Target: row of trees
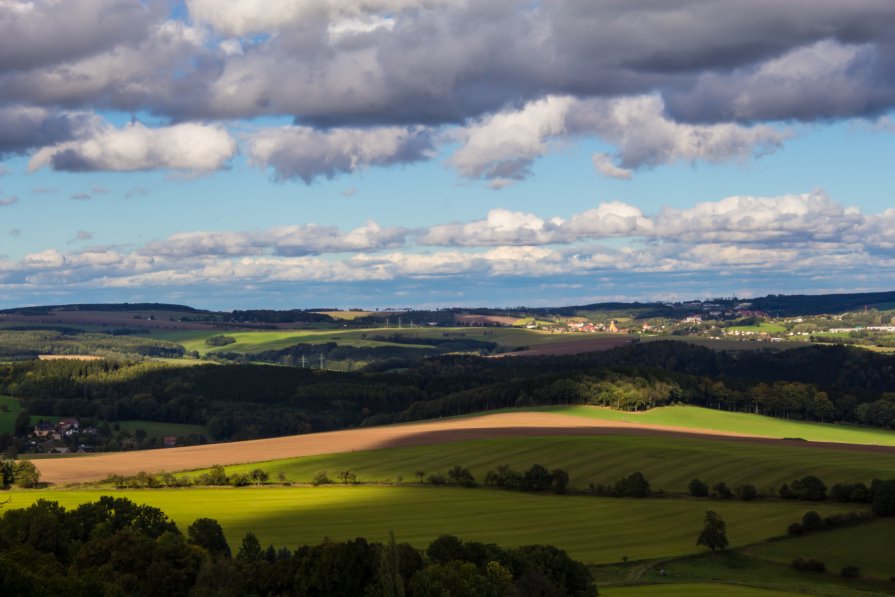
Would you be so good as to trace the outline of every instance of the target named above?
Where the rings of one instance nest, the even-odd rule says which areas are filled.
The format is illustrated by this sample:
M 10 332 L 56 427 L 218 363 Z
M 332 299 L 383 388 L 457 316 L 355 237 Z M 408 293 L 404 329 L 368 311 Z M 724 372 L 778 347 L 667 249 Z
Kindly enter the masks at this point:
M 418 597 L 437 595 L 486 595 L 496 597 L 554 595 L 595 597 L 597 592 L 587 568 L 556 547 L 539 545 L 508 549 L 492 544 L 464 542 L 450 535 L 437 538 L 424 552 L 390 538 L 386 544 L 372 543 L 363 538 L 288 548 L 263 547 L 254 533 L 246 533 L 234 555 L 220 525 L 211 518 L 196 519 L 183 534 L 162 510 L 123 499 L 106 496 L 68 511 L 57 503 L 40 499 L 26 509 L 7 510 L 0 519 L 0 582 L 5 594 L 94 596 L 123 594 L 140 596 L 171 595 L 372 595 Z
M 886 356 L 843 348 L 815 347 L 785 351 L 726 353 L 680 343 L 656 342 L 592 354 L 518 359 L 485 359 L 455 355 L 380 364 L 386 369 L 403 368 L 399 375 L 375 367 L 362 372 L 342 373 L 286 367 L 273 368 L 253 365 L 176 367 L 130 361 L 69 362 L 28 362 L 0 365 L 0 393 L 20 397 L 30 412 L 37 415 L 86 417 L 101 421 L 136 419 L 206 425 L 213 440 L 237 440 L 449 416 L 507 407 L 558 404 L 595 404 L 626 410 L 640 410 L 675 402 L 803 419 L 848 421 L 895 428 L 895 368 Z

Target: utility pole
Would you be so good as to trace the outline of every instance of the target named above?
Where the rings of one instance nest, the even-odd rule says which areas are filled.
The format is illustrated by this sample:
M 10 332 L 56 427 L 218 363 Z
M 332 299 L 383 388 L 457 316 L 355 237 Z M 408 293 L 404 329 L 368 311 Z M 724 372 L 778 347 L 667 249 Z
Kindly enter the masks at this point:
M 324 360 L 325 358 L 322 352 L 319 356 L 320 362 L 320 368 L 321 370 L 324 369 Z
M 301 359 L 301 366 L 302 368 L 306 368 L 307 360 L 306 356 L 302 354 Z

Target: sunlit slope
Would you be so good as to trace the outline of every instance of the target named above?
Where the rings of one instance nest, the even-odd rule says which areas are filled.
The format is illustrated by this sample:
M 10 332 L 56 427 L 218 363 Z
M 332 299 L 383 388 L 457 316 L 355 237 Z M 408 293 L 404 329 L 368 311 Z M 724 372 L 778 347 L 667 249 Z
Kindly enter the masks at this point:
M 775 438 L 798 438 L 810 441 L 895 446 L 895 432 L 885 430 L 846 425 L 796 421 L 746 413 L 730 412 L 691 406 L 677 406 L 661 407 L 641 412 L 618 411 L 603 407 L 583 406 L 548 406 L 546 407 L 526 408 L 527 411 L 556 413 L 606 421 L 623 422 L 668 427 L 685 428 L 696 431 L 717 431 Z
M 237 547 L 245 532 L 254 532 L 262 543 L 293 547 L 325 539 L 342 540 L 362 536 L 374 541 L 386 541 L 390 530 L 398 539 L 423 548 L 440 534 L 453 534 L 465 539 L 515 546 L 536 543 L 552 544 L 567 550 L 573 557 L 589 563 L 619 562 L 625 556 L 632 560 L 672 556 L 701 552 L 695 541 L 701 527 L 706 504 L 696 500 L 644 500 L 542 495 L 478 489 L 392 487 L 323 487 L 309 488 L 174 489 L 170 490 L 117 491 L 113 494 L 161 508 L 183 528 L 199 517 L 213 517 L 221 523 L 232 547 Z M 736 547 L 784 533 L 787 524 L 801 517 L 805 504 L 770 502 L 755 503 L 727 502 L 710 505 L 726 520 L 728 539 Z M 101 491 L 11 491 L 13 503 L 6 507 L 24 507 L 38 499 L 58 500 L 66 508 L 99 498 Z M 843 510 L 840 506 L 822 505 L 815 508 L 824 515 Z
M 642 471 L 654 489 L 685 494 L 689 481 L 696 477 L 710 484 L 723 481 L 732 488 L 739 484 L 751 483 L 763 492 L 811 473 L 829 484 L 861 481 L 867 483 L 874 478 L 895 478 L 895 457 L 850 450 L 820 449 L 807 446 L 764 445 L 741 442 L 634 435 L 568 436 L 505 438 L 456 442 L 435 445 L 356 452 L 291 459 L 227 467 L 228 473 L 249 471 L 258 468 L 268 471 L 273 479 L 281 472 L 294 482 L 308 482 L 318 471 L 327 471 L 332 478 L 340 471 L 352 471 L 361 482 L 393 481 L 400 477 L 405 481 L 417 481 L 417 474 L 445 473 L 453 466 L 468 467 L 479 482 L 484 481 L 485 474 L 502 464 L 521 472 L 536 463 L 552 468 L 563 468 L 570 474 L 572 487 L 586 489 L 592 484 L 608 484 L 635 471 Z

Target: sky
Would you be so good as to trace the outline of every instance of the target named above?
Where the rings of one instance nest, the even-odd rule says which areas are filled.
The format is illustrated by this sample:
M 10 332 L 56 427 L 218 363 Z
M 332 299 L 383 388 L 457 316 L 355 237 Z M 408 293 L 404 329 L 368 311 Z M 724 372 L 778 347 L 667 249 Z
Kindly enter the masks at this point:
M 339 307 L 559 306 L 621 300 L 684 300 L 728 296 L 895 290 L 895 4 L 889 0 L 294 0 L 0 0 L 0 307 L 87 302 L 172 302 L 213 309 Z

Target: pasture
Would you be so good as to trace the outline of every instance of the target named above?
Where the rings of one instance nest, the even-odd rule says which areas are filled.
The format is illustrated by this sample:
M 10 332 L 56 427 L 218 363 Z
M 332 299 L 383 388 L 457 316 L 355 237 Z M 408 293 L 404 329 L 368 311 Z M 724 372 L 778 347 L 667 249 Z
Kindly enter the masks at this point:
M 219 520 L 232 547 L 237 547 L 245 532 L 254 532 L 263 545 L 290 546 L 318 543 L 324 539 L 347 540 L 361 535 L 373 541 L 385 541 L 392 530 L 398 540 L 422 548 L 441 534 L 454 534 L 462 539 L 496 543 L 507 547 L 538 543 L 553 544 L 568 551 L 572 557 L 593 565 L 620 562 L 624 556 L 631 561 L 701 553 L 695 541 L 701 527 L 706 503 L 687 499 L 647 500 L 530 494 L 492 490 L 451 488 L 322 486 L 315 488 L 201 488 L 127 491 L 55 490 L 11 491 L 12 507 L 25 507 L 39 499 L 56 500 L 67 509 L 109 493 L 163 509 L 183 529 L 201 515 Z M 733 547 L 743 546 L 784 533 L 787 524 L 801 516 L 805 504 L 770 502 L 727 502 L 710 504 L 727 522 L 727 535 Z M 843 509 L 826 504 L 815 507 L 823 516 Z
M 818 476 L 829 486 L 842 482 L 870 482 L 874 477 L 895 478 L 895 459 L 868 452 L 755 444 L 747 442 L 639 435 L 604 435 L 598 436 L 513 437 L 304 457 L 225 467 L 228 473 L 247 473 L 256 468 L 266 470 L 274 480 L 281 471 L 292 482 L 309 482 L 318 471 L 327 471 L 332 478 L 340 471 L 352 471 L 362 483 L 393 481 L 400 477 L 406 482 L 417 482 L 417 472 L 445 474 L 453 466 L 467 467 L 481 484 L 487 472 L 504 464 L 521 473 L 536 463 L 551 468 L 562 468 L 570 473 L 570 487 L 586 490 L 591 483 L 607 485 L 635 471 L 641 471 L 649 481 L 652 489 L 686 494 L 688 482 L 696 476 L 710 485 L 722 481 L 732 488 L 740 484 L 750 483 L 760 490 L 774 489 L 810 474 Z
M 616 411 L 607 407 L 581 406 L 555 406 L 526 408 L 525 411 L 556 413 L 609 421 L 618 421 L 667 427 L 684 428 L 695 431 L 700 430 L 726 432 L 777 438 L 799 438 L 807 441 L 862 444 L 867 445 L 895 446 L 895 432 L 849 425 L 798 421 L 745 413 L 725 411 L 692 406 L 677 406 L 661 407 L 641 412 Z
M 645 585 L 625 587 L 600 587 L 600 595 L 604 597 L 651 597 L 658 595 L 665 597 L 717 597 L 721 595 L 728 597 L 786 597 L 801 596 L 805 593 L 797 593 L 767 589 L 751 586 L 714 583 L 668 583 L 660 585 Z
M 895 536 L 895 519 L 883 519 L 856 526 L 815 533 L 783 541 L 764 544 L 745 550 L 750 557 L 777 563 L 788 564 L 798 557 L 813 558 L 825 563 L 829 571 L 837 573 L 845 566 L 854 565 L 859 567 L 863 576 L 885 580 L 895 576 L 895 557 L 892 552 L 892 541 Z
M 251 354 L 272 350 L 280 350 L 300 343 L 319 344 L 330 342 L 358 347 L 393 346 L 426 346 L 403 343 L 399 344 L 373 338 L 397 334 L 407 339 L 418 338 L 445 339 L 457 338 L 493 342 L 504 348 L 547 345 L 558 343 L 593 341 L 597 337 L 605 336 L 600 334 L 553 334 L 536 330 L 498 327 L 493 328 L 467 327 L 443 328 L 418 327 L 410 328 L 406 321 L 403 328 L 397 328 L 394 321 L 389 329 L 384 327 L 346 330 L 331 329 L 228 331 L 163 330 L 153 331 L 151 337 L 179 343 L 189 351 L 196 350 L 202 355 L 218 351 Z M 222 334 L 235 338 L 237 342 L 219 347 L 211 347 L 205 344 L 206 338 Z
M 15 420 L 22 407 L 18 399 L 6 396 L 0 396 L 0 433 L 9 433 L 13 432 Z

